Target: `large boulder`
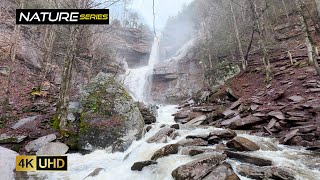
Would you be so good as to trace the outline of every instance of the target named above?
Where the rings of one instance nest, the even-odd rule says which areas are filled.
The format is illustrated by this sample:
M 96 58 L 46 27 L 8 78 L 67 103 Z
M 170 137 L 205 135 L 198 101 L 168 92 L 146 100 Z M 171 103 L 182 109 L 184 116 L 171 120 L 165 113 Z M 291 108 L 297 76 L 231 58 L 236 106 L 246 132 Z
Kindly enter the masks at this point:
M 1 163 L 0 168 L 0 178 L 1 180 L 22 179 L 28 179 L 27 173 L 25 172 L 19 172 L 15 171 L 16 161 L 16 156 L 20 155 L 16 152 L 6 148 L 0 146 L 0 159 Z
M 296 179 L 295 176 L 291 170 L 285 168 L 273 166 L 269 166 L 259 167 L 259 166 L 240 164 L 242 165 L 238 165 L 236 169 L 239 174 L 248 178 L 255 179 L 269 179 L 288 180 L 294 180 Z
M 68 146 L 60 142 L 52 142 L 50 143 L 49 143 L 45 145 L 36 152 L 36 155 L 43 156 L 47 155 L 52 156 L 57 155 L 55 156 L 62 155 L 66 154 L 69 148 Z
M 257 144 L 253 142 L 248 139 L 241 137 L 238 136 L 236 137 L 227 143 L 227 147 L 233 149 L 235 149 L 239 151 L 256 151 L 260 149 L 260 148 Z
M 158 159 L 169 155 L 178 153 L 179 147 L 179 145 L 177 144 L 170 144 L 168 145 L 167 145 L 161 148 L 155 152 L 151 158 L 151 160 L 156 160 Z
M 99 73 L 81 92 L 81 104 L 83 108 L 80 119 L 80 130 L 78 144 L 79 148 L 86 150 L 103 149 L 107 147 L 112 147 L 112 151 L 124 151 L 130 146 L 133 141 L 142 137 L 144 125 L 144 121 L 137 104 L 132 98 L 121 84 L 116 81 L 112 74 Z
M 240 180 L 240 179 L 237 175 L 233 170 L 230 164 L 229 164 L 225 162 L 220 165 L 216 166 L 213 171 L 204 178 L 202 179 L 205 180 Z
M 147 141 L 149 143 L 162 143 L 167 141 L 167 137 L 171 135 L 176 130 L 172 128 L 168 128 L 166 127 L 164 128 L 163 128 L 157 132 L 154 136 L 150 137 Z
M 143 161 L 134 163 L 131 168 L 132 171 L 142 171 L 143 168 L 148 166 L 157 164 L 158 162 L 150 160 L 148 161 Z
M 208 154 L 205 154 L 198 159 L 181 166 L 177 168 L 172 172 L 172 176 L 177 180 L 188 180 L 201 179 L 205 177 L 209 173 L 213 171 L 215 166 L 220 163 L 226 159 L 226 155 L 218 153 L 212 153 Z
M 225 153 L 229 158 L 238 160 L 242 162 L 247 163 L 253 164 L 259 166 L 269 166 L 273 165 L 273 162 L 271 160 L 258 157 L 241 153 L 234 152 L 230 151 L 225 151 Z

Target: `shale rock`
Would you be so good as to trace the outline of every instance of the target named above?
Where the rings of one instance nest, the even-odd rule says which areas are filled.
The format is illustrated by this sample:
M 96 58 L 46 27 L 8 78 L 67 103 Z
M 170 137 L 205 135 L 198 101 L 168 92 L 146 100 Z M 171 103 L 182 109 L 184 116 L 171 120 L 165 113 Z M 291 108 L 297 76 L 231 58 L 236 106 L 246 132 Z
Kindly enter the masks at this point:
M 175 154 L 178 153 L 179 147 L 179 145 L 177 144 L 170 144 L 168 145 L 167 145 L 160 149 L 155 152 L 151 158 L 151 160 L 156 160 L 163 157 L 167 156 L 171 154 Z
M 235 137 L 235 138 L 228 142 L 227 145 L 228 148 L 235 149 L 239 151 L 255 151 L 260 149 L 260 147 L 255 143 L 245 138 L 241 137 Z
M 201 179 L 205 177 L 209 173 L 213 171 L 216 165 L 220 163 L 226 159 L 226 155 L 218 153 L 208 153 L 210 154 L 205 154 L 198 159 L 186 164 L 179 167 L 172 172 L 172 176 L 177 180 L 188 180 Z
M 142 171 L 143 168 L 151 165 L 157 164 L 159 164 L 155 161 L 149 160 L 151 161 L 146 161 L 138 162 L 134 163 L 131 168 L 132 171 Z

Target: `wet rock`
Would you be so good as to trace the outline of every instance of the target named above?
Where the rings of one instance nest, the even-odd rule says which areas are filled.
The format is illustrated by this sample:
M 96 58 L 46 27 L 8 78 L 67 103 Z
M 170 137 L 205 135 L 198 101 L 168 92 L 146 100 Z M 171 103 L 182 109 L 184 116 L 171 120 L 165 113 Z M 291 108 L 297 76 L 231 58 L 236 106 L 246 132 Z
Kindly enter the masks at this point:
M 212 145 L 217 144 L 222 140 L 217 136 L 212 136 L 207 140 L 208 142 L 208 144 Z
M 55 134 L 51 134 L 51 135 L 44 136 L 37 139 L 33 141 L 30 141 L 25 147 L 26 151 L 28 152 L 33 151 L 37 151 L 42 147 L 50 142 L 55 140 L 56 139 L 56 135 Z
M 304 100 L 304 98 L 300 96 L 292 96 L 288 98 L 290 100 L 294 102 L 300 102 Z
M 138 162 L 134 163 L 131 168 L 132 171 L 142 171 L 143 168 L 151 165 L 158 164 L 158 162 L 150 160 L 151 161 L 146 161 Z
M 0 137 L 0 144 L 15 143 L 22 143 L 20 142 L 24 141 L 27 136 L 10 136 L 6 134 L 1 134 Z
M 205 177 L 207 175 L 214 170 L 215 166 L 220 163 L 226 159 L 226 155 L 219 153 L 209 153 L 203 155 L 198 159 L 181 166 L 175 169 L 172 173 L 173 178 L 177 180 L 188 180 L 201 179 Z
M 200 116 L 199 116 L 193 119 L 186 123 L 188 125 L 199 125 L 203 123 L 207 118 L 206 115 L 202 115 Z
M 139 109 L 141 113 L 144 120 L 145 124 L 151 124 L 156 122 L 156 118 L 155 116 L 148 107 L 147 108 L 144 104 L 140 103 L 139 105 Z
M 203 180 L 240 180 L 240 179 L 237 175 L 233 170 L 230 164 L 229 164 L 225 162 L 221 164 L 215 167 L 214 167 L 213 171 L 202 179 Z
M 280 120 L 284 120 L 285 118 L 284 114 L 280 111 L 272 111 L 268 113 L 269 116 L 274 117 Z
M 204 153 L 205 152 L 207 152 L 203 149 L 195 148 L 183 148 L 181 151 L 181 155 L 186 155 L 193 156 Z
M 210 136 L 216 136 L 220 138 L 221 139 L 225 140 L 229 140 L 237 136 L 237 134 L 233 131 L 228 129 L 225 129 L 221 130 L 217 130 L 213 132 L 210 132 Z
M 294 180 L 296 179 L 294 175 L 290 170 L 283 168 L 272 166 L 258 167 L 260 166 L 246 165 L 242 164 L 237 166 L 236 170 L 240 175 L 253 179 L 260 179 L 258 180 L 267 179 L 287 180 Z
M 175 130 L 176 129 L 170 128 L 164 128 L 160 130 L 157 133 L 146 141 L 149 143 L 156 143 L 165 142 L 167 137 L 171 135 Z
M 260 147 L 255 143 L 245 138 L 241 137 L 236 137 L 230 141 L 226 144 L 228 148 L 235 149 L 239 151 L 255 151 L 260 149 Z
M 206 153 L 216 152 L 217 150 L 212 148 L 206 147 L 182 147 L 181 150 L 181 155 L 185 155 L 194 156 L 199 154 Z
M 163 157 L 167 156 L 171 154 L 177 154 L 179 149 L 179 145 L 177 144 L 170 144 L 168 145 L 167 145 L 156 151 L 151 158 L 151 160 L 156 160 Z
M 188 139 L 179 141 L 177 144 L 181 146 L 207 146 L 208 144 L 208 142 L 200 138 L 196 138 L 198 139 Z
M 244 118 L 242 118 L 231 123 L 230 126 L 231 129 L 236 129 L 240 128 L 244 126 L 250 125 L 264 121 L 264 120 L 258 117 L 250 115 L 251 116 L 248 116 Z
M 185 138 L 188 139 L 195 139 L 199 138 L 204 140 L 208 140 L 210 136 L 208 135 L 210 134 L 199 134 L 197 135 L 189 135 Z
M 280 141 L 281 144 L 285 144 L 298 133 L 299 129 L 294 129 L 296 130 L 293 130 L 287 133 Z
M 173 140 L 174 140 L 178 137 L 181 136 L 179 132 L 177 131 L 173 132 L 169 137 Z
M 179 112 L 172 115 L 173 117 L 174 115 L 174 120 L 183 119 L 188 118 L 190 113 L 190 111 L 181 111 L 183 112 Z
M 57 156 L 66 154 L 69 148 L 68 146 L 60 142 L 52 142 L 50 143 L 49 143 L 40 148 L 36 153 L 36 155 L 46 155 Z
M 230 151 L 225 151 L 225 153 L 229 158 L 234 159 L 235 159 L 242 162 L 247 163 L 253 164 L 259 166 L 269 166 L 273 165 L 273 162 L 270 160 L 265 159 L 241 153 L 238 153 Z
M 177 130 L 180 129 L 180 125 L 178 124 L 174 124 L 170 126 L 170 128 L 177 129 Z
M 97 168 L 87 176 L 83 179 L 86 179 L 90 177 L 95 177 L 99 175 L 101 171 L 104 171 L 106 169 L 102 168 Z
M 112 147 L 112 152 L 121 151 L 125 151 L 131 144 L 135 140 L 140 139 L 143 135 L 145 123 L 137 104 L 122 85 L 118 82 L 112 74 L 99 73 L 91 82 L 81 89 L 80 95 L 81 97 L 81 105 L 84 111 L 81 113 L 82 125 L 81 131 L 79 133 L 79 137 L 77 146 L 81 150 L 85 150 L 92 151 L 98 148 L 102 148 Z
M 146 128 L 146 132 L 149 132 L 152 128 L 152 126 L 147 126 Z
M 193 107 L 192 106 L 191 111 L 196 112 L 211 112 L 215 110 L 216 108 L 213 106 L 201 106 L 199 107 Z
M 315 145 L 317 146 L 311 146 L 305 149 L 307 150 L 320 152 L 320 145 Z
M 19 120 L 16 124 L 11 127 L 11 128 L 15 130 L 21 127 L 27 123 L 34 121 L 38 116 L 32 116 L 34 117 L 30 117 Z

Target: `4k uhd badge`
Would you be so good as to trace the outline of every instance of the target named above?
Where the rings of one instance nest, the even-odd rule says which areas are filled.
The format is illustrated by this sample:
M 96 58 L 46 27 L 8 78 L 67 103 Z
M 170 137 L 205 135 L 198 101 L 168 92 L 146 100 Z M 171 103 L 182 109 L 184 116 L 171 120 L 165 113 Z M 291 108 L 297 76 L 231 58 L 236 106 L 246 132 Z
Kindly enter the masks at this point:
M 109 9 L 16 9 L 16 24 L 109 24 Z

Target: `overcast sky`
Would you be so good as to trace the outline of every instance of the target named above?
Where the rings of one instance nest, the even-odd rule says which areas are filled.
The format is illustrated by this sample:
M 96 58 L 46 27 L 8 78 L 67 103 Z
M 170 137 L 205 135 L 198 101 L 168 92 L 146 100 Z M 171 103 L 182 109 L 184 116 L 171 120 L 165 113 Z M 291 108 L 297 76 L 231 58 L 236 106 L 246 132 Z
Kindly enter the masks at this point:
M 155 4 L 156 22 L 156 29 L 161 31 L 165 24 L 168 17 L 176 15 L 182 8 L 184 4 L 188 4 L 193 0 L 155 0 Z M 150 27 L 153 27 L 153 1 L 151 0 L 133 0 L 132 7 L 134 9 L 142 15 L 146 22 Z

